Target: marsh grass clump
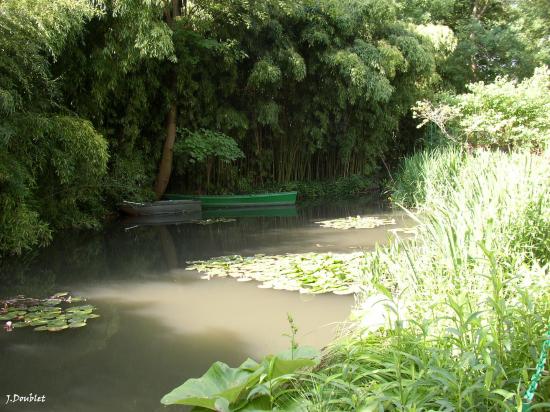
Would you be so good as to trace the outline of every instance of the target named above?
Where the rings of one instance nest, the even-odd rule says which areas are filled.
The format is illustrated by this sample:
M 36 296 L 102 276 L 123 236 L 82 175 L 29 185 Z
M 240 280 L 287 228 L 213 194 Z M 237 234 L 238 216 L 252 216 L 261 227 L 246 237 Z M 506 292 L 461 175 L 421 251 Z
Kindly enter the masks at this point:
M 300 378 L 295 396 L 307 410 L 423 411 L 434 410 L 457 411 L 516 411 L 522 408 L 524 393 L 537 361 L 550 318 L 550 276 L 548 272 L 550 229 L 550 165 L 548 152 L 537 155 L 525 152 L 504 153 L 481 150 L 469 154 L 453 147 L 417 155 L 405 163 L 393 191 L 393 198 L 419 210 L 414 216 L 418 223 L 417 236 L 404 242 L 398 239 L 366 257 L 364 291 L 355 313 L 357 327 L 331 348 L 321 368 Z M 363 329 L 373 312 L 371 295 L 385 295 L 387 311 L 383 326 L 374 331 Z M 530 407 L 540 410 L 550 407 L 550 379 L 545 374 Z

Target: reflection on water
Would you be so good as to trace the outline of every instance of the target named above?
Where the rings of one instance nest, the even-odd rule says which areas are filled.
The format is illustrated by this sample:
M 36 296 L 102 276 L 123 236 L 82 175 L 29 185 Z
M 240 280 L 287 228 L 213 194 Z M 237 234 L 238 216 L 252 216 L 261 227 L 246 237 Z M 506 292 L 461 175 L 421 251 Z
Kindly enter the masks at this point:
M 257 358 L 286 348 L 289 340 L 281 335 L 288 332 L 287 312 L 292 314 L 299 328 L 298 343 L 323 347 L 333 338 L 338 323 L 345 320 L 353 303 L 353 297 L 331 295 L 306 296 L 291 292 L 257 288 L 254 282 L 242 283 L 229 279 L 201 280 L 198 273 L 184 270 L 187 261 L 231 254 L 271 254 L 319 251 L 351 251 L 372 246 L 387 239 L 387 227 L 345 231 L 321 228 L 313 223 L 320 219 L 379 213 L 367 204 L 355 203 L 314 206 L 300 209 L 297 216 L 239 217 L 233 222 L 201 226 L 192 224 L 139 226 L 127 231 L 127 224 L 115 224 L 103 233 L 66 236 L 32 259 L 2 264 L 0 297 L 22 292 L 37 297 L 53 291 L 66 290 L 88 297 L 102 316 L 82 329 L 46 334 L 23 329 L 12 333 L 0 333 L 0 405 L 9 411 L 148 411 L 165 410 L 159 403 L 161 396 L 188 378 L 201 376 L 213 361 L 221 360 L 235 366 L 249 356 Z M 44 404 L 4 405 L 5 394 L 45 394 L 47 399 Z

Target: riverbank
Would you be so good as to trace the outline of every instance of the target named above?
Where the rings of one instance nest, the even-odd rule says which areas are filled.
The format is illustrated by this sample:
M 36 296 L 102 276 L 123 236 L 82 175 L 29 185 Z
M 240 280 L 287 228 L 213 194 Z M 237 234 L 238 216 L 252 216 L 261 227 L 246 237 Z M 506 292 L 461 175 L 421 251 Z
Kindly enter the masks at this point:
M 550 278 L 547 271 L 550 258 L 550 171 L 548 151 L 539 154 L 479 151 L 469 154 L 457 149 L 449 148 L 420 153 L 406 160 L 391 189 L 393 203 L 418 208 L 417 238 L 406 242 L 398 241 L 369 255 L 365 270 L 363 294 L 355 311 L 355 326 L 350 334 L 332 346 L 321 368 L 297 379 L 300 404 L 309 410 L 437 410 L 447 407 L 457 410 L 518 410 L 538 358 L 550 315 Z M 550 399 L 550 381 L 544 379 L 533 402 L 543 408 Z M 385 323 L 380 329 L 369 328 L 371 313 L 379 311 L 382 304 Z

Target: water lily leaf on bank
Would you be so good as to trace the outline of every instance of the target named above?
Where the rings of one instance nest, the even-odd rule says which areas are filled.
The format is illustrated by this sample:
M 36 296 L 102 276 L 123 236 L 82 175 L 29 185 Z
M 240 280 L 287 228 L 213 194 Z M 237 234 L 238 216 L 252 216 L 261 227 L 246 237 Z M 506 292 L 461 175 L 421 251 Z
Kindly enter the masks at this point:
M 312 367 L 318 364 L 320 360 L 320 352 L 315 348 L 307 346 L 302 346 L 295 349 L 282 352 L 274 356 L 269 356 L 264 359 L 264 362 L 270 362 L 270 379 L 272 379 L 293 373 L 300 369 L 307 367 Z
M 161 402 L 166 405 L 179 404 L 196 406 L 193 410 L 203 410 L 204 408 L 217 411 L 267 411 L 272 409 L 269 395 L 270 391 L 292 376 L 294 372 L 305 367 L 312 367 L 318 364 L 320 355 L 316 349 L 309 347 L 301 347 L 290 351 L 286 351 L 276 355 L 270 355 L 265 357 L 260 364 L 250 358 L 237 368 L 232 368 L 221 362 L 214 363 L 200 379 L 190 379 L 163 397 Z
M 251 412 L 272 411 L 273 409 L 270 400 L 268 396 L 263 396 L 259 397 L 255 397 L 252 401 L 247 403 L 243 408 L 239 409 L 239 412 Z
M 198 379 L 189 379 L 182 385 L 176 388 L 162 398 L 161 403 L 168 405 L 177 404 L 197 406 L 215 410 L 218 399 L 222 398 L 227 400 L 229 404 L 235 402 L 246 388 L 254 383 L 260 376 L 263 370 L 259 366 L 254 370 L 251 369 L 252 362 L 246 361 L 241 367 L 235 368 L 231 368 L 226 364 L 222 362 L 215 362 L 202 377 Z

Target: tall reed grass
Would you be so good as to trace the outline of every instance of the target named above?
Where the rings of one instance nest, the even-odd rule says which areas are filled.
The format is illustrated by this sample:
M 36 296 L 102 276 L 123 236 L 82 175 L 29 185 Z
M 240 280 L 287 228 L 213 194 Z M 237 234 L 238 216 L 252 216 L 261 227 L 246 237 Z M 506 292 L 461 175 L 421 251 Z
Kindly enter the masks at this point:
M 545 330 L 550 326 L 550 278 L 548 267 L 550 256 L 550 157 L 548 152 L 541 154 L 478 151 L 471 154 L 449 147 L 414 155 L 406 161 L 391 189 L 393 202 L 416 209 L 417 235 L 414 239 L 399 239 L 367 256 L 364 274 L 364 290 L 355 313 L 356 320 L 354 329 L 332 346 L 322 367 L 298 378 L 296 401 L 302 409 L 320 411 L 521 411 L 523 406 L 523 394 L 537 360 Z M 550 410 L 550 378 L 545 376 L 531 406 L 533 410 Z M 374 331 L 369 319 L 381 303 L 386 308 L 385 325 Z

